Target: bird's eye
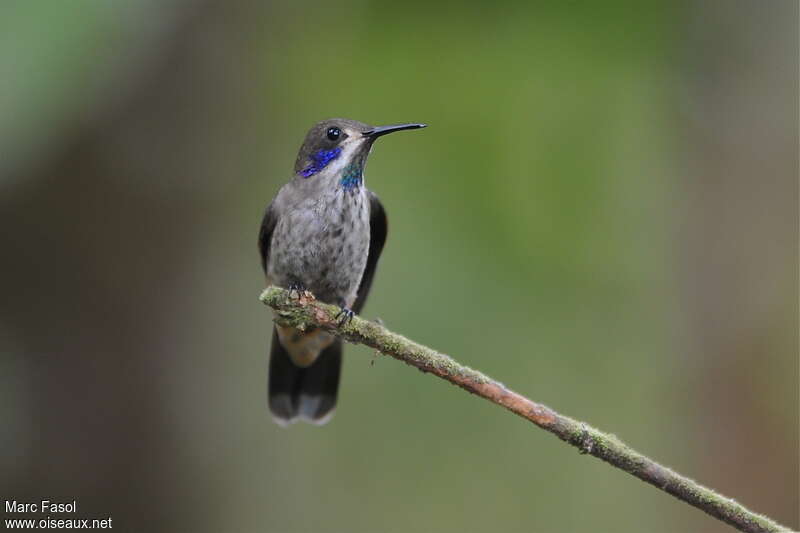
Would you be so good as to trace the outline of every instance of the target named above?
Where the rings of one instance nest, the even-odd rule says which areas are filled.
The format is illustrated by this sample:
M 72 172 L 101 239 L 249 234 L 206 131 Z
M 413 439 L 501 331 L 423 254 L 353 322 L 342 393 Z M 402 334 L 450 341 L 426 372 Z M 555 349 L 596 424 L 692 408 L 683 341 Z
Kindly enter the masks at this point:
M 341 130 L 337 127 L 332 127 L 327 130 L 327 137 L 329 140 L 334 141 L 338 140 L 341 135 Z

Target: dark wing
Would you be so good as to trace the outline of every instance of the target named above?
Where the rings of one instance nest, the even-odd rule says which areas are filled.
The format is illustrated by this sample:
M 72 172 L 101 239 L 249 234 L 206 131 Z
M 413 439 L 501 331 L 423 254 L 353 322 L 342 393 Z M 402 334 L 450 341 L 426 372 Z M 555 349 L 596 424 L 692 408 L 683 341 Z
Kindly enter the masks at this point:
M 273 231 L 276 225 L 277 219 L 271 202 L 266 211 L 261 226 L 259 234 L 259 249 L 261 257 L 262 266 L 266 274 L 267 269 L 267 263 L 271 241 Z
M 377 263 L 385 243 L 386 239 L 388 226 L 386 214 L 377 196 L 373 193 L 369 191 L 370 209 L 370 240 L 367 263 L 358 289 L 357 296 L 352 308 L 354 312 L 360 313 L 369 292 L 375 272 Z

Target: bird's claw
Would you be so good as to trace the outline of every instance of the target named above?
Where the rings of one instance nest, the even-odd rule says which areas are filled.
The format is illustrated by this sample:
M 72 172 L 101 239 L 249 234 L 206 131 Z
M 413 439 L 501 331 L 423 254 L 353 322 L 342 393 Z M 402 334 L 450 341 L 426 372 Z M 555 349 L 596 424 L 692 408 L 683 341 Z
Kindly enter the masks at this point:
M 347 324 L 352 320 L 354 316 L 354 312 L 350 309 L 343 306 L 339 312 L 335 317 L 336 320 L 338 320 L 338 327 L 342 327 Z
M 298 300 L 301 294 L 306 293 L 306 287 L 301 283 L 297 282 L 289 283 L 288 290 L 288 294 L 290 299 L 295 298 L 295 293 Z

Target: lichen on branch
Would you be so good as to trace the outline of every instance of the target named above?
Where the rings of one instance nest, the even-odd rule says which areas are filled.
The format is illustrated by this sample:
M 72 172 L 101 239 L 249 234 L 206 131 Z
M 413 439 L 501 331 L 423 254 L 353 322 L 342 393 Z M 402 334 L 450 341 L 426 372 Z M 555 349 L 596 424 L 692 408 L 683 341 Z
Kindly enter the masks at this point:
M 423 371 L 437 376 L 502 407 L 546 430 L 578 449 L 580 453 L 596 457 L 634 476 L 732 526 L 741 531 L 750 533 L 783 532 L 791 531 L 768 518 L 751 511 L 735 501 L 720 495 L 712 490 L 659 464 L 629 447 L 616 437 L 558 413 L 511 390 L 501 383 L 478 371 L 461 364 L 449 356 L 422 345 L 390 331 L 381 325 L 355 316 L 347 324 L 341 324 L 337 318 L 340 308 L 316 300 L 309 292 L 296 293 L 275 286 L 265 289 L 260 300 L 275 310 L 275 322 L 299 329 L 322 328 L 350 342 L 365 345 Z

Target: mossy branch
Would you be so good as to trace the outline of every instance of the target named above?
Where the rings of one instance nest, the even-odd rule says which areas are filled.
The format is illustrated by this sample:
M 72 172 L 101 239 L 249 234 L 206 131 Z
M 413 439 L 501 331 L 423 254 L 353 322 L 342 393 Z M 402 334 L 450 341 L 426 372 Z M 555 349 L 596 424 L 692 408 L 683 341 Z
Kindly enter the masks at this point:
M 594 456 L 630 474 L 744 532 L 785 532 L 790 530 L 762 515 L 756 514 L 735 501 L 725 497 L 659 464 L 629 447 L 613 435 L 605 433 L 586 424 L 560 414 L 517 393 L 482 373 L 460 364 L 452 358 L 390 331 L 379 324 L 357 317 L 340 328 L 336 316 L 340 308 L 314 300 L 310 293 L 291 294 L 283 288 L 269 287 L 261 294 L 261 300 L 275 310 L 275 322 L 300 329 L 322 328 L 348 341 L 365 345 L 426 372 L 433 374 L 506 409 L 550 432 L 578 449 L 580 453 Z

